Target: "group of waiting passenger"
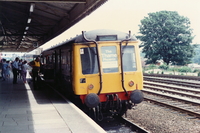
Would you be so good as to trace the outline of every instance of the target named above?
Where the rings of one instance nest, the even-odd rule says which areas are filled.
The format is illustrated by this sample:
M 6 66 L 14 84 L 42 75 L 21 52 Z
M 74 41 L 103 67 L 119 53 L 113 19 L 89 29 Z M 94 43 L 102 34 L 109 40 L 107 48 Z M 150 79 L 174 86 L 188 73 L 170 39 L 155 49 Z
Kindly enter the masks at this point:
M 2 65 L 2 70 L 1 72 L 3 81 L 5 81 L 8 77 L 9 79 L 10 74 L 10 70 L 12 69 L 13 75 L 13 84 L 17 84 L 17 79 L 19 78 L 17 77 L 22 78 L 22 79 L 24 83 L 27 83 L 26 78 L 28 68 L 29 70 L 29 65 L 32 69 L 31 73 L 33 84 L 34 89 L 38 89 L 37 81 L 39 80 L 39 74 L 42 63 L 40 62 L 40 58 L 39 56 L 35 58 L 36 59 L 28 63 L 27 62 L 26 60 L 22 61 L 24 60 L 18 58 L 17 56 L 14 61 L 10 63 L 9 61 L 6 61 L 6 59 L 2 59 L 1 63 Z
M 1 62 L 1 71 L 2 69 L 1 74 L 3 82 L 4 81 L 10 78 L 10 73 L 12 69 L 13 75 L 13 84 L 17 84 L 17 78 L 22 78 L 22 79 L 24 83 L 28 82 L 26 80 L 27 71 L 29 67 L 29 65 L 28 65 L 26 60 L 19 59 L 17 56 L 13 62 L 12 62 L 5 60 L 7 59 L 2 59 Z

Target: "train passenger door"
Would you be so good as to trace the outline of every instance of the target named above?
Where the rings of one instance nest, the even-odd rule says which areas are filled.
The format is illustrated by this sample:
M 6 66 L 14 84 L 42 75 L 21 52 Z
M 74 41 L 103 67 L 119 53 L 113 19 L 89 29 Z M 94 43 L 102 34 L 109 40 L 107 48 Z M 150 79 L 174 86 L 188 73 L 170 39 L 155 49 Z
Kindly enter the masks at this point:
M 109 46 L 108 47 L 108 44 L 100 47 L 101 64 L 102 66 L 102 81 L 103 83 L 102 88 L 102 92 L 100 93 L 112 93 L 118 91 L 116 92 L 124 91 L 121 88 L 121 80 L 120 73 L 119 60 L 118 47 L 117 45 Z
M 72 87 L 72 55 L 70 47 L 69 49 L 62 49 L 61 52 L 61 63 L 60 61 L 61 67 L 61 73 L 62 79 L 61 77 L 62 81 L 61 81 L 62 83 L 62 88 L 68 91 L 66 92 L 69 93 L 73 93 L 69 90 L 73 90 L 71 89 Z
M 132 86 L 133 87 L 129 86 L 129 82 L 132 81 L 139 83 L 139 81 L 137 80 L 141 79 L 141 73 L 137 72 L 138 65 L 136 59 L 135 47 L 134 45 L 130 43 L 130 44 L 122 46 L 122 50 L 120 52 L 120 46 L 118 45 L 109 46 L 108 44 L 100 47 L 101 60 L 102 64 L 102 79 L 103 84 L 102 93 L 112 93 L 119 92 L 130 91 L 134 89 L 136 89 L 136 85 Z

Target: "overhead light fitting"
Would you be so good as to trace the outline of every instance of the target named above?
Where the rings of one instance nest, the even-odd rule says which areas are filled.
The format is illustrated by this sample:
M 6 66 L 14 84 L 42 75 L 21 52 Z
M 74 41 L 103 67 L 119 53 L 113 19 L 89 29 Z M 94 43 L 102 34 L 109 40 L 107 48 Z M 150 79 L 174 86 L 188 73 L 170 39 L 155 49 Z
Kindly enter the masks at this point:
M 30 29 L 29 28 L 28 25 L 25 29 L 26 30 Z
M 30 12 L 33 12 L 34 10 L 35 4 L 33 3 L 31 3 L 30 8 Z
M 28 18 L 27 24 L 28 23 L 32 22 L 31 21 L 31 18 Z

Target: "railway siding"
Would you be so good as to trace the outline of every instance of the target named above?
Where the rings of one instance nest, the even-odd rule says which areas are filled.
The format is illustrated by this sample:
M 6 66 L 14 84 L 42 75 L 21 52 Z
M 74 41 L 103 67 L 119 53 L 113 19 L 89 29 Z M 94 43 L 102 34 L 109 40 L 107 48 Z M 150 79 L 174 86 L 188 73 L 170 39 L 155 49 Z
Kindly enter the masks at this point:
M 146 76 L 155 77 L 162 77 L 169 78 L 180 79 L 184 79 L 193 80 L 200 81 L 200 77 L 195 76 L 191 76 L 177 75 L 163 74 L 149 74 L 145 73 L 142 75 Z
M 198 81 L 188 80 L 182 79 L 173 79 L 167 75 L 166 77 L 158 75 L 156 78 L 154 74 L 154 77 L 144 76 L 144 89 L 143 89 L 145 100 L 161 104 L 188 114 L 195 116 L 199 118 L 200 116 L 200 92 L 199 88 L 200 82 Z
M 146 81 L 150 81 L 159 82 L 170 84 L 174 84 L 182 86 L 194 87 L 195 88 L 200 88 L 200 82 L 198 81 L 183 80 L 177 79 L 162 78 L 158 77 L 152 77 L 144 76 L 144 80 Z
M 194 90 L 194 88 L 192 91 L 192 88 L 189 92 L 188 89 L 189 88 L 184 88 L 176 86 L 172 86 L 168 85 L 168 86 L 161 84 L 152 84 L 154 83 L 150 84 L 152 83 L 148 84 L 148 83 L 144 85 L 145 88 L 148 89 L 146 88 L 153 90 L 159 91 L 163 93 L 166 92 L 164 93 L 168 92 L 166 93 L 177 94 L 182 96 L 186 96 L 188 97 L 200 99 L 200 90 L 196 90 L 198 89 Z
M 192 88 L 190 88 L 182 86 L 173 85 L 169 85 L 168 83 L 167 87 L 166 86 L 166 84 L 162 83 L 158 83 L 154 82 L 144 81 L 144 85 L 146 88 L 146 85 L 156 86 L 160 87 L 168 88 L 175 90 L 183 91 L 188 92 L 188 89 L 190 89 L 190 92 L 195 93 L 200 93 L 200 90 L 195 88 L 190 87 Z

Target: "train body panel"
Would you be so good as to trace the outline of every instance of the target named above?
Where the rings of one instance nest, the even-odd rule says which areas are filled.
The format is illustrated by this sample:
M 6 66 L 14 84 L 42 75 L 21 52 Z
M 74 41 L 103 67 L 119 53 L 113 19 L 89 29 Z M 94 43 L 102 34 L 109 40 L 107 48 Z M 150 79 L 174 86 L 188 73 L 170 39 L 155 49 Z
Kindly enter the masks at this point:
M 88 50 L 88 46 L 79 45 L 77 44 L 78 45 L 74 45 L 74 74 L 74 85 L 73 83 L 75 94 L 78 95 L 85 95 L 89 93 L 98 93 L 100 86 L 99 73 L 94 73 L 88 72 L 92 74 L 87 73 L 83 74 L 83 70 L 84 71 L 82 66 L 86 64 L 87 67 L 90 67 L 90 63 L 88 61 L 89 59 L 80 65 L 81 63 L 81 55 L 85 54 L 84 48 Z M 121 75 L 122 73 L 120 69 L 121 64 L 120 61 L 120 52 L 113 54 L 112 51 L 106 51 L 111 53 L 109 54 L 105 55 L 105 49 L 104 51 L 100 51 L 101 55 L 100 54 L 101 64 L 99 65 L 103 66 L 102 81 L 102 89 L 101 93 L 107 93 L 124 92 L 124 91 L 122 87 L 122 77 Z M 142 72 L 141 68 L 140 63 L 136 63 L 135 70 L 136 71 L 124 72 L 125 88 L 129 91 L 136 89 L 142 90 L 143 86 L 143 81 Z M 111 43 L 102 42 L 100 43 L 99 44 L 99 49 L 101 49 L 101 47 L 116 47 L 116 51 L 119 51 L 119 42 L 115 42 Z M 138 50 L 138 47 L 136 43 L 129 43 L 128 45 L 134 46 L 136 51 Z M 136 61 L 134 62 L 140 62 L 140 56 L 139 58 L 136 52 L 135 52 Z M 133 86 L 131 88 L 129 84 L 130 80 L 131 81 L 135 82 Z M 127 62 L 124 66 L 129 66 L 131 62 Z M 90 85 L 93 85 L 93 89 L 89 88 Z M 89 44 L 87 44 L 92 46 L 90 47 L 94 47 L 94 44 Z M 107 72 L 110 70 L 112 72 Z
M 131 108 L 132 105 L 139 103 L 143 100 L 143 95 L 141 91 L 143 87 L 143 77 L 140 58 L 140 54 L 137 41 L 129 35 L 121 32 L 119 34 L 115 31 L 99 30 L 99 31 L 86 32 L 79 36 L 54 48 L 52 48 L 43 52 L 43 60 L 46 64 L 44 69 L 48 72 L 48 68 L 57 86 L 56 87 L 64 91 L 71 96 L 78 98 L 85 105 L 89 108 L 95 108 L 101 104 L 105 107 L 103 112 L 110 112 L 110 107 L 107 106 L 113 104 L 111 108 L 118 111 L 112 111 L 121 114 L 126 112 L 127 108 Z

